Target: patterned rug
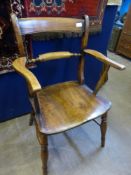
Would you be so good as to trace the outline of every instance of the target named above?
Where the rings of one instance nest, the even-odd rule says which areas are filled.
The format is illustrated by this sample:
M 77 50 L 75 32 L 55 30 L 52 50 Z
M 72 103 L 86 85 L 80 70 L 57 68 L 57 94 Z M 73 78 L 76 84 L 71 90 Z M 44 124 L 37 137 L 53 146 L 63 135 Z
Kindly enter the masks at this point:
M 100 30 L 104 12 L 105 7 L 107 3 L 107 0 L 24 0 L 25 14 L 25 16 L 30 17 L 48 16 L 52 16 L 57 17 L 57 16 L 66 17 L 76 17 L 80 18 L 84 16 L 86 14 L 90 16 L 90 18 L 91 30 L 98 31 Z
M 79 17 L 84 14 L 88 14 L 91 16 L 96 16 L 99 10 L 99 5 L 101 4 L 101 0 L 76 0 L 78 1 L 74 0 L 25 0 L 25 4 L 27 16 L 63 16 L 75 16 Z

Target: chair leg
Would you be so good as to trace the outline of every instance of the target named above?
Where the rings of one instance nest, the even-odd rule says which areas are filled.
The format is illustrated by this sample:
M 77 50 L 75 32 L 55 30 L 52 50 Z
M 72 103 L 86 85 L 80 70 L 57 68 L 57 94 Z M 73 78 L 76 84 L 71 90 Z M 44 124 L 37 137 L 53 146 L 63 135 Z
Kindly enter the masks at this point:
M 105 139 L 107 127 L 107 113 L 106 113 L 102 115 L 101 119 L 101 123 L 100 127 L 101 131 L 101 147 L 104 147 L 105 145 Z
M 41 153 L 42 167 L 43 175 L 47 175 L 47 170 L 48 156 L 48 148 L 47 141 L 47 136 L 45 136 L 46 138 L 44 138 L 44 142 L 46 142 L 42 145 L 41 146 Z
M 41 147 L 41 153 L 42 167 L 43 174 L 41 175 L 47 175 L 47 169 L 48 155 L 48 136 L 40 132 L 38 126 L 36 122 L 35 121 L 36 128 L 36 132 L 39 143 Z
M 29 122 L 29 126 L 32 126 L 34 121 L 34 111 L 32 111 L 30 117 Z

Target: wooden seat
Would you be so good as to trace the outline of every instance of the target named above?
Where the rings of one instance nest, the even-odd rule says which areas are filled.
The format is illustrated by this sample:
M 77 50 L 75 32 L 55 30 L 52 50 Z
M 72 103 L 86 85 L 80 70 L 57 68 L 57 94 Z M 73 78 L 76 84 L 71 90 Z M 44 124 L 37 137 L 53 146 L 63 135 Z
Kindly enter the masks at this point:
M 86 122 L 102 115 L 109 110 L 111 106 L 110 102 L 101 97 L 96 97 L 86 85 L 81 85 L 77 82 L 64 82 L 66 83 L 62 83 L 47 87 L 38 92 L 37 93 L 38 103 L 40 107 L 41 114 L 41 118 L 39 120 L 42 124 L 41 128 L 40 129 L 41 132 L 47 134 L 52 134 L 61 132 L 72 128 L 82 124 Z
M 66 18 L 25 18 L 19 19 L 13 14 L 11 14 L 12 23 L 14 28 L 17 43 L 19 52 L 18 58 L 13 62 L 13 66 L 15 70 L 19 73 L 25 78 L 29 92 L 30 101 L 32 105 L 31 121 L 32 119 L 35 124 L 37 137 L 39 142 L 41 146 L 41 157 L 42 161 L 43 175 L 47 175 L 47 171 L 48 149 L 47 147 L 48 143 L 48 135 L 66 131 L 67 130 L 71 129 L 91 120 L 95 121 L 100 126 L 101 136 L 101 146 L 104 147 L 105 143 L 105 139 L 107 124 L 107 113 L 111 106 L 110 102 L 101 97 L 97 96 L 97 93 L 104 83 L 107 76 L 108 71 L 111 66 L 119 70 L 122 70 L 126 67 L 108 58 L 101 53 L 95 50 L 87 49 L 88 36 L 89 32 L 89 19 L 87 15 L 85 15 L 84 19 Z M 28 58 L 27 49 L 26 44 L 24 47 L 24 43 L 22 36 L 31 35 L 35 33 L 40 33 L 43 32 L 73 32 L 82 34 L 81 43 L 81 52 L 74 53 L 67 51 L 52 52 L 48 53 L 44 53 L 38 56 L 38 58 L 32 58 L 29 62 L 40 62 L 58 59 L 63 59 L 77 58 L 79 59 L 78 68 L 78 76 L 77 81 L 66 82 L 45 87 L 42 88 L 39 82 L 35 76 L 26 66 Z M 86 59 L 85 55 L 90 55 L 96 59 L 104 63 L 104 68 L 94 90 L 89 89 L 84 83 L 84 64 Z M 100 125 L 95 119 L 99 117 L 102 119 Z

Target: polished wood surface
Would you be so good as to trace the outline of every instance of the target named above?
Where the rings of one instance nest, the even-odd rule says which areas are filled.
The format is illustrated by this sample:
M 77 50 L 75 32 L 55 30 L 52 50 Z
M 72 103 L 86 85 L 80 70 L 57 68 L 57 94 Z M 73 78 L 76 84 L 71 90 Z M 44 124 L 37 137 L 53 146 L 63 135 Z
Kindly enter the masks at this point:
M 42 165 L 42 169 L 43 175 L 47 175 L 48 171 L 47 167 L 48 161 L 48 140 L 47 135 L 46 135 L 42 133 L 41 133 L 39 129 L 36 121 L 35 120 L 36 132 L 37 138 L 41 147 L 41 155 Z
M 83 50 L 87 47 L 88 38 L 89 32 L 89 18 L 86 14 L 84 17 L 85 21 L 84 26 L 84 31 L 82 36 L 81 49 L 81 55 L 79 59 L 78 72 L 78 79 L 80 84 L 83 84 L 84 82 L 84 68 L 85 62 Z
M 18 19 L 14 13 L 13 13 L 9 16 L 11 16 L 11 19 L 14 31 L 15 35 L 18 48 L 19 54 L 19 56 L 22 56 L 20 57 L 25 56 L 25 51 L 23 41 L 21 34 L 20 28 L 19 24 Z
M 96 85 L 95 90 L 94 88 L 93 94 L 97 94 L 97 93 L 104 84 L 106 77 L 107 77 L 110 66 L 108 64 L 107 66 L 106 64 L 105 69 L 102 73 L 102 75 L 101 75 L 99 80 Z
M 120 36 L 116 51 L 116 52 L 125 56 L 131 59 L 131 2 L 130 5 L 127 15 L 124 25 L 122 32 Z
M 42 133 L 48 134 L 52 134 L 64 131 L 70 129 L 86 122 L 97 117 L 102 115 L 111 108 L 111 103 L 100 97 L 97 97 L 91 93 L 91 92 L 84 84 L 83 86 L 76 82 L 64 82 L 66 83 L 62 83 L 47 87 L 38 92 L 37 93 L 37 97 L 40 108 L 41 113 L 41 117 L 40 120 L 43 121 L 43 125 L 40 129 Z
M 116 62 L 117 61 L 114 61 L 105 56 L 101 53 L 95 50 L 88 49 L 84 49 L 84 53 L 87 54 L 88 54 L 94 57 L 100 61 L 117 69 L 121 70 L 125 69 L 125 66 Z
M 110 67 L 111 66 L 117 69 L 122 70 L 126 67 L 111 60 L 99 52 L 94 50 L 86 49 L 88 40 L 89 28 L 89 18 L 85 15 L 84 19 L 60 18 L 31 18 L 15 20 L 13 21 L 17 23 L 13 26 L 18 26 L 18 33 L 16 29 L 16 35 L 22 39 L 22 35 L 31 34 L 39 32 L 78 32 L 82 32 L 81 49 L 80 53 L 72 53 L 67 51 L 63 51 L 46 53 L 42 54 L 36 59 L 32 58 L 31 62 L 40 62 L 58 59 L 74 57 L 74 56 L 79 57 L 78 72 L 78 81 L 73 81 L 61 83 L 41 88 L 41 86 L 36 78 L 31 71 L 26 68 L 26 57 L 20 57 L 16 59 L 13 63 L 14 69 L 24 77 L 27 82 L 29 93 L 30 100 L 32 107 L 32 117 L 31 121 L 35 121 L 36 131 L 38 140 L 41 146 L 41 155 L 43 171 L 43 175 L 47 175 L 47 162 L 48 158 L 47 137 L 49 135 L 59 133 L 73 128 L 83 124 L 91 120 L 95 121 L 98 124 L 95 119 L 101 116 L 101 122 L 100 126 L 101 134 L 101 146 L 103 147 L 105 144 L 105 137 L 107 125 L 107 113 L 111 106 L 111 102 L 97 95 L 96 95 L 99 90 L 103 84 L 104 81 Z M 99 80 L 94 91 L 88 88 L 84 83 L 84 73 L 85 55 L 88 54 L 96 58 L 101 61 L 106 65 L 104 70 Z M 20 47 L 20 45 L 17 46 Z M 18 49 L 21 50 L 21 48 Z
M 23 76 L 26 80 L 28 84 L 30 90 L 28 90 L 32 93 L 33 93 L 41 89 L 41 86 L 38 81 L 34 74 L 29 70 L 27 69 L 25 65 L 26 63 L 26 57 L 21 57 L 17 59 L 13 62 L 13 63 L 12 65 L 15 70 Z
M 123 33 L 121 33 L 120 40 L 119 40 L 116 52 L 119 54 L 121 54 L 125 56 L 126 56 L 126 57 L 131 59 L 131 35 Z
M 83 32 L 83 28 L 84 20 L 80 19 L 73 18 L 69 18 L 53 17 L 46 17 L 48 18 L 40 17 L 35 18 L 31 17 L 33 18 L 22 18 L 18 20 L 22 36 L 23 35 L 36 33 L 43 32 L 77 32 L 75 33 Z
M 101 119 L 101 123 L 100 127 L 101 131 L 101 146 L 104 147 L 105 145 L 105 139 L 107 128 L 107 111 L 106 113 L 102 115 Z
M 39 55 L 40 56 L 36 59 L 32 59 L 32 62 L 35 62 L 40 61 L 40 62 L 52 60 L 65 58 L 69 58 L 75 56 L 79 56 L 82 54 L 78 53 L 73 53 L 65 51 L 61 51 L 63 52 L 51 52 Z

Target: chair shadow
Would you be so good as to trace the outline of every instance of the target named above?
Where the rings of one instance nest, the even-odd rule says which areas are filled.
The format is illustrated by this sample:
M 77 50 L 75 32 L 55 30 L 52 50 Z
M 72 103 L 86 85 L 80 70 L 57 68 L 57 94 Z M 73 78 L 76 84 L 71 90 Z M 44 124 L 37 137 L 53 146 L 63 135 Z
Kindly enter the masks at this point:
M 72 137 L 66 132 L 63 133 L 70 146 L 71 146 L 78 156 L 81 161 L 85 161 L 85 155 L 83 155 L 81 151 L 82 151 L 82 146 L 84 145 L 79 146 L 76 142 L 75 144 L 74 138 L 73 140 Z M 98 147 L 95 146 L 93 150 L 91 148 L 90 152 L 86 152 L 88 153 L 88 156 L 93 156 L 91 157 L 95 156 L 100 153 L 101 149 L 102 150 L 101 146 L 98 145 Z M 82 127 L 79 127 L 80 132 L 85 135 L 84 136 L 84 137 L 90 139 L 91 140 L 88 135 L 84 130 Z M 91 142 L 93 146 L 93 144 L 95 142 Z M 84 142 L 84 144 L 86 144 L 88 143 Z M 88 146 L 90 145 L 87 145 L 87 150 L 88 148 Z

